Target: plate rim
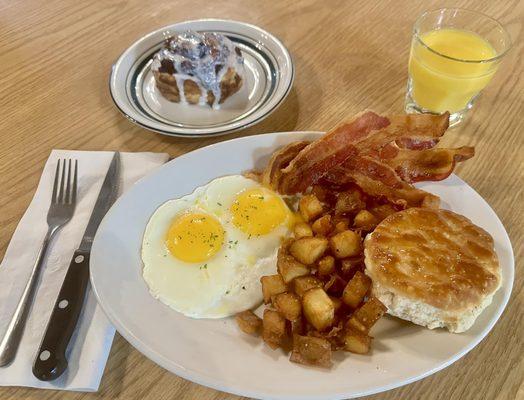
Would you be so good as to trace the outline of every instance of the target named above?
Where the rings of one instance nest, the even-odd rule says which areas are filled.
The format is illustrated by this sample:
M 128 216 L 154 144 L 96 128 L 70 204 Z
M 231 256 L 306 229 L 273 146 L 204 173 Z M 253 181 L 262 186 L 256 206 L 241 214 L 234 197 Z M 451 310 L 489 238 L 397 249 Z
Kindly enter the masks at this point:
M 165 136 L 187 138 L 202 138 L 223 136 L 252 126 L 260 122 L 269 116 L 281 106 L 292 90 L 296 74 L 296 70 L 292 55 L 288 49 L 280 39 L 275 35 L 256 25 L 249 23 L 231 19 L 209 18 L 186 20 L 163 26 L 140 37 L 131 44 L 121 53 L 111 67 L 108 79 L 109 92 L 114 105 L 120 113 L 129 121 L 145 129 Z M 118 102 L 116 92 L 116 84 L 114 81 L 116 70 L 127 53 L 140 42 L 146 40 L 159 33 L 176 25 L 183 24 L 202 23 L 232 23 L 240 26 L 244 26 L 260 32 L 276 42 L 289 64 L 290 68 L 290 75 L 289 82 L 275 104 L 269 109 L 257 118 L 246 123 L 233 128 L 227 128 L 227 125 L 207 133 L 194 133 L 177 131 L 178 127 L 173 127 L 172 131 L 159 129 L 139 121 L 125 111 Z
M 324 400 L 328 399 L 339 400 L 371 395 L 387 391 L 413 383 L 429 376 L 446 368 L 463 357 L 477 346 L 488 335 L 505 311 L 513 290 L 515 271 L 515 263 L 513 247 L 506 229 L 497 214 L 485 199 L 471 186 L 465 181 L 453 173 L 453 177 L 473 191 L 487 206 L 501 227 L 504 238 L 508 242 L 509 257 L 512 267 L 505 282 L 509 288 L 503 297 L 499 307 L 491 321 L 482 329 L 481 333 L 470 342 L 464 348 L 435 367 L 415 376 L 390 384 L 350 394 L 346 392 L 331 393 L 325 396 L 299 394 L 295 395 L 278 395 L 249 390 L 237 389 L 233 386 L 221 383 L 220 379 L 206 376 L 200 373 L 188 370 L 178 363 L 168 359 L 161 354 L 146 345 L 123 325 L 118 318 L 102 302 L 90 267 L 90 279 L 91 287 L 101 308 L 120 334 L 139 352 L 166 370 L 189 381 L 217 390 L 241 396 L 247 396 L 257 399 L 294 400 Z M 326 133 L 321 131 L 288 131 L 286 132 L 274 132 L 257 135 L 245 136 L 204 146 L 184 154 L 171 160 L 190 157 L 201 150 L 223 145 L 229 142 L 249 141 L 261 137 L 295 134 L 296 136 L 312 134 L 319 135 Z M 138 180 L 135 184 L 147 179 L 150 173 Z M 105 218 L 111 213 L 110 209 L 101 224 L 103 226 Z M 112 208 L 118 205 L 120 198 L 114 204 Z M 164 168 L 167 163 L 158 168 Z

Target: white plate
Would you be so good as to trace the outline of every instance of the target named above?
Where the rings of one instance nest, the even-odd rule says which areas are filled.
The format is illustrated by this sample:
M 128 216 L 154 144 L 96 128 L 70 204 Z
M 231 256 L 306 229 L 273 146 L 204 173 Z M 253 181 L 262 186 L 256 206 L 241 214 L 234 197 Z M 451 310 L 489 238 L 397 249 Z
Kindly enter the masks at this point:
M 113 66 L 110 78 L 110 92 L 116 106 L 131 121 L 147 129 L 160 133 L 173 136 L 196 137 L 215 136 L 245 128 L 262 120 L 278 107 L 290 91 L 294 77 L 294 68 L 290 54 L 285 47 L 276 37 L 256 26 L 236 21 L 212 19 L 205 19 L 179 23 L 164 27 L 141 38 L 127 49 Z M 245 62 L 245 80 L 241 90 L 226 100 L 218 111 L 209 107 L 174 103 L 167 100 L 162 96 L 156 87 L 150 67 L 153 55 L 160 49 L 164 40 L 175 32 L 187 30 L 221 32 L 231 39 L 242 51 Z
M 379 321 L 374 330 L 375 341 L 371 355 L 340 354 L 336 356 L 335 367 L 329 371 L 290 363 L 282 352 L 269 350 L 261 341 L 240 332 L 233 318 L 218 320 L 197 320 L 184 317 L 151 297 L 141 275 L 140 249 L 143 231 L 150 216 L 156 208 L 169 199 L 180 197 L 219 176 L 233 174 L 264 165 L 272 151 L 284 144 L 301 139 L 318 137 L 319 133 L 294 132 L 268 134 L 241 138 L 212 145 L 176 158 L 137 183 L 115 203 L 100 225 L 93 245 L 91 257 L 91 281 L 98 300 L 117 330 L 139 351 L 166 369 L 186 379 L 220 390 L 254 398 L 275 399 L 343 399 L 384 391 L 421 379 L 451 364 L 477 345 L 492 328 L 506 306 L 513 285 L 514 263 L 511 245 L 505 229 L 492 209 L 471 187 L 454 175 L 442 182 L 418 185 L 442 198 L 443 206 L 466 216 L 493 235 L 502 270 L 503 283 L 489 307 L 484 311 L 470 330 L 462 334 L 452 334 L 442 330 L 429 330 L 389 317 Z

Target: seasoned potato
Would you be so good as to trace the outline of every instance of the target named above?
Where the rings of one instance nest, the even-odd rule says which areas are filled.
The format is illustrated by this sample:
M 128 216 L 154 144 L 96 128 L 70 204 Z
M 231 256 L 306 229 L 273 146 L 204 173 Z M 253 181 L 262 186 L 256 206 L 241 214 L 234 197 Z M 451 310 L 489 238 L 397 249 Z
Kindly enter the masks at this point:
M 369 210 L 377 219 L 379 223 L 381 221 L 390 215 L 395 213 L 398 211 L 390 204 L 386 204 L 382 205 L 376 206 Z
M 337 198 L 335 209 L 335 215 L 353 213 L 365 208 L 365 203 L 362 198 L 362 194 L 358 190 L 350 190 L 345 192 L 341 192 Z
M 330 298 L 322 288 L 313 288 L 304 293 L 302 298 L 302 302 L 304 315 L 309 323 L 313 325 L 318 330 L 323 330 L 331 326 L 334 320 L 334 304 Z
M 310 269 L 306 266 L 298 261 L 292 256 L 287 254 L 279 254 L 277 261 L 277 269 L 279 273 L 283 280 L 286 284 L 292 281 L 296 277 L 305 275 L 310 274 Z
M 273 349 L 283 346 L 286 336 L 286 321 L 284 317 L 277 311 L 266 309 L 263 314 L 262 337 L 264 341 Z
M 296 223 L 294 227 L 294 235 L 296 239 L 298 239 L 304 237 L 309 237 L 313 236 L 313 231 L 311 227 L 311 226 L 306 223 Z
M 298 319 L 301 315 L 301 303 L 299 298 L 296 294 L 287 292 L 285 293 L 281 293 L 275 296 L 273 296 L 272 301 L 274 307 L 278 311 L 289 321 L 294 321 Z
M 324 285 L 324 290 L 332 295 L 339 296 L 341 296 L 345 287 L 347 283 L 348 282 L 343 279 L 337 274 L 332 274 L 330 278 Z
M 329 256 L 325 256 L 319 260 L 317 265 L 318 275 L 321 276 L 325 276 L 329 275 L 335 271 L 335 261 L 334 257 L 327 255 Z
M 328 240 L 324 238 L 312 237 L 308 237 L 299 239 L 292 243 L 289 249 L 290 253 L 293 257 L 299 261 L 304 264 L 312 264 L 316 262 L 324 253 L 328 246 Z
M 325 339 L 317 337 L 294 335 L 293 338 L 293 349 L 290 356 L 290 361 L 303 364 L 323 367 L 328 368 L 332 365 L 331 356 L 332 356 L 331 345 L 329 341 Z
M 296 320 L 292 321 L 291 322 L 291 334 L 293 335 L 297 334 L 300 335 L 304 334 L 306 326 L 305 327 L 306 324 L 304 320 L 304 318 L 301 314 Z
M 271 301 L 271 297 L 280 293 L 287 291 L 286 285 L 280 275 L 272 275 L 268 276 L 263 276 L 260 280 L 262 285 L 262 289 L 264 301 L 265 304 L 267 304 Z
M 338 233 L 349 229 L 350 224 L 350 220 L 346 218 L 337 218 L 334 222 L 334 231 Z
M 342 275 L 346 275 L 350 274 L 352 270 L 361 267 L 363 263 L 363 258 L 361 257 L 358 257 L 354 258 L 349 258 L 341 260 L 340 265 L 340 270 L 342 274 Z
M 310 194 L 302 197 L 299 202 L 299 211 L 302 216 L 306 222 L 310 221 L 314 219 L 320 215 L 323 211 L 323 205 L 319 200 L 314 194 Z
M 355 311 L 348 321 L 346 327 L 349 329 L 353 328 L 362 332 L 367 333 L 371 328 L 383 315 L 387 309 L 377 298 L 371 297 L 359 308 Z
M 312 186 L 311 194 L 315 195 L 321 202 L 326 202 L 328 201 L 329 191 L 324 187 L 319 185 L 316 185 Z
M 338 233 L 330 238 L 329 242 L 332 253 L 338 258 L 345 258 L 355 256 L 359 254 L 361 250 L 361 240 L 360 235 L 350 230 L 347 230 L 342 232 Z
M 312 228 L 313 232 L 317 235 L 323 236 L 327 236 L 331 231 L 333 229 L 331 221 L 331 216 L 328 214 L 325 215 L 315 220 L 313 224 L 312 223 Z
M 317 278 L 311 275 L 307 275 L 305 276 L 297 277 L 293 282 L 294 291 L 299 297 L 303 296 L 305 292 L 315 287 L 322 287 L 322 282 Z
M 342 300 L 339 298 L 330 296 L 331 301 L 332 300 L 334 307 L 334 311 L 337 312 L 342 306 Z
M 371 337 L 366 334 L 354 329 L 347 329 L 344 336 L 344 340 L 345 350 L 351 352 L 359 354 L 364 354 L 368 353 L 370 348 L 371 342 Z
M 370 212 L 366 210 L 362 210 L 357 213 L 357 214 L 354 219 L 353 225 L 357 228 L 361 228 L 366 230 L 370 230 L 374 228 L 378 223 L 378 221 L 376 217 Z
M 345 304 L 354 309 L 361 303 L 365 296 L 371 286 L 371 279 L 363 273 L 359 271 L 357 271 L 351 280 L 347 284 L 343 292 L 342 299 Z
M 262 326 L 262 320 L 250 310 L 249 310 L 238 313 L 235 317 L 235 319 L 240 329 L 245 333 L 254 335 L 259 333 Z

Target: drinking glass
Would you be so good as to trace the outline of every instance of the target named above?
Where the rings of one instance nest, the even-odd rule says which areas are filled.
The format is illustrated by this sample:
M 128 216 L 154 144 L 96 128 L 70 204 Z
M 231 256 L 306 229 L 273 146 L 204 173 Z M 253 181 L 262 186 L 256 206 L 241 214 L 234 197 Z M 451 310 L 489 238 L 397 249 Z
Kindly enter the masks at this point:
M 473 105 L 480 93 L 493 77 L 502 59 L 511 46 L 509 35 L 500 23 L 494 19 L 478 12 L 455 8 L 447 8 L 423 13 L 416 21 L 413 30 L 409 64 L 409 73 L 405 109 L 409 113 L 437 113 L 450 112 L 450 127 L 459 124 Z

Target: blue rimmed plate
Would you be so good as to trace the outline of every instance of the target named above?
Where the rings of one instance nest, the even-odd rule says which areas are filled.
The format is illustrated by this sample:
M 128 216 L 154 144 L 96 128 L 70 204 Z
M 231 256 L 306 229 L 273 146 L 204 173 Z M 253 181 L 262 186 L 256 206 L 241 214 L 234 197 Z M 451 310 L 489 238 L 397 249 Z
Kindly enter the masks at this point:
M 256 26 L 236 21 L 212 19 L 205 19 L 179 23 L 164 27 L 141 38 L 129 47 L 120 57 L 112 68 L 110 79 L 110 91 L 115 104 L 122 113 L 131 121 L 147 129 L 160 133 L 173 136 L 194 137 L 216 136 L 245 128 L 258 122 L 265 118 L 281 104 L 291 89 L 294 76 L 294 68 L 290 54 L 286 48 L 276 37 Z M 188 30 L 218 32 L 225 35 L 241 49 L 245 62 L 245 81 L 241 91 L 232 96 L 217 110 L 211 108 L 170 102 L 161 95 L 155 85 L 154 78 L 150 68 L 153 56 L 162 46 L 164 39 L 176 32 Z

